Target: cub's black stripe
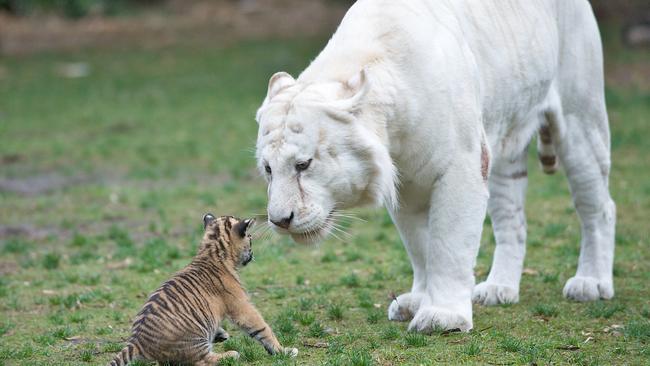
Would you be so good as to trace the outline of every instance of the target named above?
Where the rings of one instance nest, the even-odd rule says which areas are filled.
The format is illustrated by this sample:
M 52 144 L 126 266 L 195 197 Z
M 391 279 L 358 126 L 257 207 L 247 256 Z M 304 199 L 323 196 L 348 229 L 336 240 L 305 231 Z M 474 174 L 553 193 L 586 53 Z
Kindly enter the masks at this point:
M 217 258 L 222 258 L 222 255 L 225 255 L 228 251 L 227 252 L 227 247 L 223 240 L 220 238 L 216 240 L 216 242 L 219 248 L 219 252 L 217 254 Z
M 214 231 L 213 232 L 216 237 L 219 237 L 221 235 L 221 231 L 219 227 L 219 225 L 215 225 L 214 227 Z
M 232 217 L 229 217 L 228 220 L 225 221 L 225 227 L 227 232 L 230 232 L 232 227 Z
M 217 271 L 206 266 L 206 270 L 198 271 L 199 275 L 206 290 L 210 294 L 215 295 L 219 295 L 221 292 L 214 279 L 219 276 L 218 271 Z
M 211 274 L 197 268 L 191 272 L 194 280 L 200 284 L 200 287 L 203 293 L 200 300 L 202 301 L 205 307 L 209 308 L 209 302 L 210 301 L 206 300 L 207 295 L 213 294 L 218 294 L 218 292 L 214 292 L 217 290 L 215 286 L 214 279 L 214 273 Z M 205 266 L 208 267 L 207 263 Z
M 152 330 L 148 329 L 142 329 L 138 330 L 138 337 L 142 338 L 148 342 L 145 343 L 155 343 L 155 339 L 156 341 L 158 339 L 160 335 L 156 332 L 157 333 L 152 333 Z
M 175 304 L 181 306 L 182 310 L 175 312 L 176 316 L 179 316 L 186 320 L 189 323 L 193 323 L 197 326 L 201 327 L 203 325 L 197 323 L 189 316 L 190 310 L 187 305 L 185 301 L 185 297 L 183 287 L 178 283 L 174 282 L 173 284 L 170 284 L 174 291 L 170 291 L 166 294 L 172 297 L 171 294 L 175 291 L 177 292 L 173 296 L 175 300 Z M 178 295 L 184 296 L 183 298 L 179 298 Z
M 263 345 L 266 350 L 269 354 L 273 355 L 275 354 L 275 350 L 274 350 L 272 345 L 265 342 L 263 342 Z
M 206 291 L 197 277 L 195 273 L 191 273 L 187 272 L 189 273 L 185 273 L 184 280 L 186 280 L 189 286 L 196 288 L 198 293 L 193 296 L 188 296 L 185 301 L 190 301 L 194 303 L 196 308 L 200 309 L 201 312 L 208 318 L 209 318 L 204 309 L 209 309 L 209 304 L 205 298 L 204 294 Z
M 180 276 L 180 280 L 182 280 L 186 290 L 190 291 L 190 295 L 202 295 L 203 289 L 200 283 L 196 277 L 194 273 L 188 272 L 184 273 Z M 187 294 L 186 297 L 187 299 Z
M 199 323 L 202 328 L 207 330 L 209 325 L 204 322 L 208 320 L 206 320 L 199 316 L 196 312 L 194 308 L 191 308 L 191 313 L 195 320 Z
M 181 286 L 177 289 L 182 290 L 183 298 L 180 302 L 184 309 L 184 312 L 177 314 L 189 319 L 193 323 L 199 327 L 206 329 L 207 327 L 196 313 L 193 306 L 188 303 L 188 297 L 185 293 L 184 289 Z M 187 316 L 191 314 L 191 317 Z
M 248 334 L 250 335 L 250 336 L 254 338 L 256 337 L 267 328 L 265 327 L 264 327 L 260 329 L 252 332 Z
M 159 293 L 156 293 L 150 300 L 150 302 L 152 302 L 158 305 L 161 310 L 166 311 L 171 311 L 171 310 L 166 299 L 162 298 Z M 157 313 L 158 313 L 154 307 L 151 307 L 151 311 L 150 311 L 153 315 L 157 315 Z
M 201 359 L 205 359 L 210 353 L 210 349 L 209 347 L 205 345 L 201 345 L 201 350 L 199 350 L 198 358 Z
M 225 285 L 221 277 L 223 276 L 215 276 L 214 279 L 216 279 L 219 283 L 221 287 L 219 290 L 224 292 L 232 296 L 234 296 L 234 294 L 230 291 L 228 289 Z M 223 275 L 225 275 L 224 273 Z
M 204 284 L 207 285 L 214 286 L 215 284 L 214 280 L 218 281 L 220 285 L 220 288 L 213 287 L 214 295 L 220 295 L 220 292 L 225 292 L 230 293 L 226 288 L 221 278 L 224 274 L 221 268 L 210 264 L 201 267 L 195 271 L 202 279 Z

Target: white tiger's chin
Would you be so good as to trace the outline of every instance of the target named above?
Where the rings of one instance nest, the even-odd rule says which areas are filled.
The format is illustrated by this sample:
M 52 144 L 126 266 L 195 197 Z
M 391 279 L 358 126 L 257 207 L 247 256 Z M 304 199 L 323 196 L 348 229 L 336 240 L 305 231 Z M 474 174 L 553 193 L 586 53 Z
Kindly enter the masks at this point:
M 323 240 L 329 235 L 330 231 L 327 227 L 321 227 L 321 228 L 307 232 L 303 233 L 290 233 L 291 237 L 296 243 L 303 244 L 312 245 L 310 244 L 315 244 Z

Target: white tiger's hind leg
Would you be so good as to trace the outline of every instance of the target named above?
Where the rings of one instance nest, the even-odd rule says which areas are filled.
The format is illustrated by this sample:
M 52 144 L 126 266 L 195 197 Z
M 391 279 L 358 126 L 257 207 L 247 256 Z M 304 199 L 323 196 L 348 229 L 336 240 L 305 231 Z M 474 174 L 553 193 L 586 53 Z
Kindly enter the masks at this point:
M 606 114 L 602 112 L 599 117 L 592 114 L 592 120 L 582 119 L 585 117 L 574 115 L 565 115 L 566 132 L 558 144 L 560 160 L 566 171 L 575 207 L 580 219 L 582 235 L 580 256 L 576 275 L 567 281 L 563 291 L 565 297 L 578 301 L 589 301 L 612 298 L 614 294 L 612 273 L 613 267 L 616 209 L 608 191 L 608 179 L 610 166 L 609 147 L 609 133 Z M 604 111 L 604 106 L 599 110 Z
M 553 137 L 560 162 L 566 172 L 576 210 L 580 219 L 582 232 L 580 256 L 576 275 L 567 281 L 563 291 L 565 297 L 579 301 L 587 301 L 611 298 L 614 294 L 612 277 L 616 210 L 608 189 L 608 180 L 610 168 L 610 135 L 604 93 L 602 46 L 596 21 L 588 2 L 575 2 L 576 12 L 571 18 L 571 29 L 580 29 L 582 32 L 567 32 L 563 39 L 565 51 L 560 55 L 557 87 L 561 102 L 554 105 L 556 128 Z
M 527 183 L 527 148 L 518 157 L 512 160 L 506 159 L 494 159 L 489 182 L 490 197 L 488 201 L 488 212 L 492 222 L 496 243 L 492 266 L 487 280 L 477 285 L 474 289 L 472 298 L 474 302 L 484 305 L 492 305 L 519 302 L 519 288 L 526 248 L 526 222 L 524 206 Z

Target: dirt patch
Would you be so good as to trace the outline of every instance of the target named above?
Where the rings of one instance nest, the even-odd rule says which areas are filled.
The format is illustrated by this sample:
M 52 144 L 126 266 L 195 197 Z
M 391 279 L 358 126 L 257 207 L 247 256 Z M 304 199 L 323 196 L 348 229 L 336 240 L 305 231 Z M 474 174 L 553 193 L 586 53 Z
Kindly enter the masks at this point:
M 0 276 L 4 276 L 11 275 L 17 273 L 20 269 L 20 268 L 17 263 L 8 261 L 0 261 Z
M 599 20 L 615 20 L 619 21 L 624 20 L 632 20 L 641 18 L 648 10 L 647 0 L 619 0 L 615 1 L 607 0 L 590 0 L 591 5 L 596 15 Z
M 53 229 L 40 227 L 36 227 L 28 224 L 24 224 L 22 225 L 0 225 L 0 239 L 4 239 L 8 238 L 17 237 L 23 238 L 31 240 L 41 240 L 46 238 L 52 235 L 57 235 L 61 233 L 61 231 L 57 229 Z
M 72 50 L 86 47 L 138 45 L 145 47 L 157 47 L 178 43 L 206 42 L 219 43 L 258 38 L 305 36 L 316 35 L 333 31 L 345 12 L 346 6 L 323 0 L 216 0 L 208 1 L 172 0 L 162 8 L 151 9 L 135 17 L 121 17 L 115 18 L 93 17 L 72 21 L 53 16 L 18 18 L 0 14 L 0 54 L 23 54 L 51 50 Z
M 7 154 L 0 157 L 0 165 L 9 165 L 17 163 L 22 161 L 25 160 L 25 156 L 20 154 Z M 2 117 L 0 114 L 0 118 Z
M 606 79 L 606 85 L 619 87 L 625 89 L 631 88 L 637 90 L 645 92 L 650 92 L 650 63 L 642 62 L 636 62 L 634 63 L 619 63 L 606 65 L 606 71 L 605 75 Z
M 6 178 L 0 177 L 0 192 L 14 193 L 26 196 L 33 196 L 48 193 L 54 191 L 63 189 L 70 186 L 82 184 L 88 182 L 90 178 L 84 177 L 69 177 L 61 175 L 57 173 L 47 173 L 45 174 L 37 175 L 24 178 Z

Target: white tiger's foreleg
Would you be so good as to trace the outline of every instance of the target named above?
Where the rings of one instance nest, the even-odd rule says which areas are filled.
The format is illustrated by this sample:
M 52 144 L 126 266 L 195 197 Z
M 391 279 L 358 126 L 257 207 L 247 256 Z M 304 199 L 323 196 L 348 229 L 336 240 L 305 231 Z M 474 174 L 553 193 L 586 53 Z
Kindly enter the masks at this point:
M 468 332 L 473 327 L 471 298 L 474 285 L 473 268 L 476 260 L 487 204 L 488 194 L 483 170 L 478 156 L 463 156 L 456 159 L 443 176 L 436 181 L 432 196 L 428 225 L 431 241 L 420 243 L 425 254 L 427 271 L 426 286 L 427 297 L 423 301 L 409 326 L 409 330 L 427 333 L 437 330 L 457 329 Z
M 426 243 L 430 242 L 428 226 L 428 216 L 429 204 L 423 206 L 417 200 L 411 201 L 409 195 L 405 194 L 400 208 L 391 214 L 399 232 L 410 259 L 413 270 L 414 277 L 411 292 L 402 294 L 393 300 L 390 305 L 388 311 L 388 316 L 389 320 L 398 321 L 410 321 L 418 310 L 422 301 L 426 296 L 426 268 L 425 255 L 421 243 Z
M 473 292 L 473 301 L 483 305 L 492 305 L 519 302 L 519 287 L 526 250 L 526 222 L 524 206 L 527 183 L 527 149 L 514 159 L 494 159 L 489 182 L 490 197 L 488 203 L 488 210 L 493 227 L 496 244 L 492 266 L 487 280 L 477 285 Z

